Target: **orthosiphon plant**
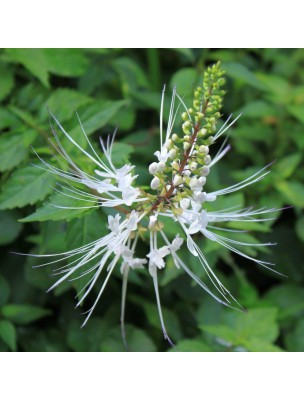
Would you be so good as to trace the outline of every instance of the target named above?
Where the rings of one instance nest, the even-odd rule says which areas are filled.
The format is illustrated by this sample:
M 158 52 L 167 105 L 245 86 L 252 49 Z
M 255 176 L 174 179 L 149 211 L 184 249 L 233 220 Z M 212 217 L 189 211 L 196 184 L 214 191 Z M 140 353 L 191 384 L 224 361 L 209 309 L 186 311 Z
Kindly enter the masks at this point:
M 108 234 L 91 243 L 58 255 L 58 259 L 42 265 L 56 263 L 63 260 L 66 264 L 56 270 L 61 276 L 49 290 L 53 289 L 65 280 L 82 278 L 88 274 L 88 281 L 78 295 L 77 307 L 84 301 L 96 284 L 100 286 L 96 299 L 88 312 L 83 324 L 86 324 L 104 291 L 114 269 L 119 267 L 122 275 L 122 293 L 121 322 L 122 336 L 125 342 L 124 320 L 128 277 L 130 270 L 148 269 L 153 281 L 160 322 L 165 339 L 172 343 L 168 335 L 163 318 L 158 283 L 158 272 L 166 267 L 166 259 L 170 254 L 176 268 L 184 270 L 198 285 L 219 302 L 230 307 L 237 302 L 229 291 L 221 282 L 209 265 L 203 250 L 196 243 L 193 236 L 200 233 L 207 239 L 217 242 L 228 249 L 271 270 L 273 264 L 256 259 L 239 250 L 239 246 L 267 246 L 273 243 L 255 244 L 248 244 L 227 237 L 227 232 L 233 234 L 234 230 L 223 227 L 222 223 L 233 221 L 245 221 L 249 223 L 266 220 L 265 215 L 276 210 L 263 208 L 257 209 L 220 209 L 216 211 L 208 211 L 205 205 L 209 202 L 216 202 L 217 198 L 240 190 L 263 179 L 270 171 L 266 167 L 244 180 L 231 186 L 211 192 L 204 190 L 211 168 L 223 158 L 230 148 L 225 142 L 215 156 L 211 157 L 210 148 L 232 125 L 239 117 L 233 120 L 230 116 L 218 131 L 217 124 L 220 118 L 224 94 L 223 86 L 225 82 L 224 73 L 219 62 L 206 70 L 204 74 L 203 84 L 195 89 L 193 104 L 189 109 L 174 87 L 172 94 L 170 110 L 166 130 L 163 125 L 164 114 L 165 88 L 162 93 L 160 112 L 160 148 L 153 154 L 157 157 L 146 169 L 151 175 L 150 190 L 136 186 L 135 166 L 129 164 L 117 169 L 112 160 L 112 152 L 114 135 L 105 142 L 100 138 L 103 156 L 99 155 L 90 142 L 79 118 L 79 123 L 86 141 L 88 150 L 75 141 L 51 112 L 52 130 L 55 140 L 54 146 L 62 163 L 63 159 L 69 168 L 62 169 L 41 159 L 41 166 L 65 181 L 63 194 L 72 198 L 85 201 L 85 207 L 110 207 L 116 212 L 108 216 Z M 72 159 L 56 132 L 55 127 L 59 128 L 62 133 L 94 167 L 94 172 L 89 174 L 78 167 L 77 160 Z M 179 252 L 182 246 L 187 246 L 189 252 L 201 265 L 210 281 L 216 289 L 215 293 L 193 272 L 180 257 Z M 170 218 L 182 228 L 183 236 L 177 235 L 171 242 L 166 233 L 166 222 Z M 138 243 L 143 240 L 150 245 L 149 251 L 143 259 L 136 256 Z M 182 126 L 175 127 L 176 118 L 180 113 L 183 120 Z M 100 282 L 101 273 L 106 270 L 106 278 Z M 221 235 L 220 231 L 226 231 L 225 236 Z

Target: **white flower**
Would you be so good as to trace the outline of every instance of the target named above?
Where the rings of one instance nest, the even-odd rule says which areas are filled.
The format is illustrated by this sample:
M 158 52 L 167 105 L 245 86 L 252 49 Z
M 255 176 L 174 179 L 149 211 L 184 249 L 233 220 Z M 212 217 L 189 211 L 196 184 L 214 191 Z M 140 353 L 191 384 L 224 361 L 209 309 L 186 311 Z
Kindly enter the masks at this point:
M 160 181 L 158 177 L 154 177 L 151 182 L 151 188 L 153 189 L 157 189 L 160 184 Z
M 157 151 L 154 153 L 160 162 L 162 162 L 166 163 L 169 157 L 169 155 L 167 147 L 163 146 L 165 147 L 162 147 L 161 151 Z
M 51 114 L 54 121 L 63 134 L 80 152 L 86 156 L 89 162 L 95 164 L 98 168 L 95 169 L 96 177 L 91 175 L 80 169 L 75 161 L 73 161 L 64 148 L 53 126 L 52 129 L 56 142 L 55 148 L 70 167 L 69 171 L 62 170 L 49 164 L 38 156 L 45 167 L 48 171 L 64 179 L 68 184 L 65 191 L 60 192 L 68 197 L 92 203 L 92 206 L 78 207 L 70 207 L 73 208 L 88 208 L 101 206 L 112 207 L 123 205 L 130 206 L 135 203 L 145 201 L 146 197 L 140 197 L 140 189 L 132 186 L 136 176 L 131 175 L 135 166 L 127 165 L 117 169 L 112 162 L 112 154 L 114 135 L 111 141 L 108 137 L 106 145 L 101 138 L 100 141 L 106 161 L 104 161 L 100 158 L 91 144 L 85 132 L 80 120 L 78 119 L 84 136 L 87 142 L 89 147 L 88 151 L 79 145 L 65 130 L 53 114 Z M 74 183 L 79 183 L 88 188 L 97 192 L 95 194 L 80 189 L 73 186 Z

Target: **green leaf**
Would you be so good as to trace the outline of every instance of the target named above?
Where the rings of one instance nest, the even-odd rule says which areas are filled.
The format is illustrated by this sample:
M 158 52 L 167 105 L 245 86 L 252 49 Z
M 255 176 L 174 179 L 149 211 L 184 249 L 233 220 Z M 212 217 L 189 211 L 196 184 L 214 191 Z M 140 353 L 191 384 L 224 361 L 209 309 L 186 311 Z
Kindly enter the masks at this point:
M 302 154 L 300 153 L 295 153 L 281 158 L 280 159 L 274 166 L 274 170 L 279 174 L 281 179 L 285 179 L 290 177 L 295 171 L 300 163 L 302 159 Z
M 250 102 L 249 102 L 245 104 L 244 105 L 239 111 L 243 114 L 242 118 L 257 118 L 270 116 L 277 115 L 277 111 L 275 107 L 272 105 L 262 100 L 258 100 Z
M 297 181 L 282 181 L 275 184 L 276 189 L 284 196 L 286 202 L 297 207 L 304 207 L 304 188 L 303 184 Z
M 2 307 L 1 312 L 4 317 L 18 324 L 28 324 L 42 318 L 51 314 L 50 310 L 35 306 L 31 305 L 23 304 L 7 304 Z
M 170 349 L 170 352 L 209 352 L 213 350 L 207 345 L 207 344 L 202 341 L 194 339 L 190 339 L 192 340 L 183 340 L 177 343 L 175 348 Z
M 0 108 L 0 129 L 11 128 L 11 129 L 15 128 L 19 125 L 18 120 L 13 114 L 14 113 L 10 112 L 7 108 Z M 1 139 L 4 134 L 2 132 L 1 134 Z
M 182 55 L 190 62 L 194 62 L 195 61 L 195 57 L 194 54 L 193 49 L 187 48 L 171 48 L 170 50 Z
M 1 78 L 0 83 L 0 101 L 4 99 L 11 91 L 14 85 L 14 75 L 12 70 L 8 68 L 5 64 L 0 63 L 0 74 Z
M 304 295 L 303 288 L 299 285 L 288 283 L 287 284 L 283 284 L 272 287 L 266 294 L 264 297 L 264 301 L 266 301 L 266 304 L 277 307 L 279 311 L 279 319 L 282 325 L 283 320 L 290 320 L 296 318 L 300 318 L 302 310 L 304 309 Z
M 27 157 L 30 144 L 34 141 L 37 136 L 36 132 L 32 130 L 28 130 L 26 131 L 18 132 L 2 133 L 0 137 L 0 155 L 1 153 L 0 162 L 0 172 L 12 169 L 16 166 Z
M 73 351 L 82 352 L 94 351 L 95 352 L 99 350 L 102 340 L 107 334 L 109 329 L 108 322 L 102 318 L 92 317 L 84 328 L 80 328 L 81 323 L 79 321 L 75 320 L 72 321 L 68 328 L 67 337 L 67 342 L 69 346 Z
M 125 346 L 122 339 L 120 330 L 119 326 L 110 330 L 102 341 L 100 347 L 100 351 L 109 352 L 122 352 L 126 351 L 141 352 L 152 352 L 156 351 L 156 347 L 152 340 L 146 332 L 133 326 L 127 324 L 125 327 L 126 333 L 127 349 Z
M 304 114 L 303 110 L 304 106 L 303 104 L 291 105 L 287 107 L 288 112 L 300 122 L 303 124 L 304 124 Z
M 172 76 L 170 83 L 170 87 L 172 88 L 176 85 L 177 91 L 182 97 L 185 95 L 187 96 L 191 94 L 196 84 L 198 84 L 198 75 L 197 71 L 193 68 L 183 68 L 179 70 Z
M 273 343 L 277 337 L 279 332 L 277 322 L 276 324 L 277 309 L 273 308 L 260 308 L 258 309 L 251 309 L 246 313 L 227 312 L 223 316 L 222 324 L 218 325 L 213 325 L 203 326 L 202 329 L 207 332 L 226 342 L 226 346 L 242 346 L 250 350 L 252 349 L 248 345 L 248 343 L 252 343 L 252 340 L 258 340 L 264 343 Z
M 47 101 L 47 104 L 50 110 L 56 117 L 60 123 L 62 123 L 71 118 L 75 112 L 80 107 L 88 104 L 92 102 L 92 99 L 86 95 L 78 91 L 66 88 L 60 88 L 55 91 L 49 98 Z M 47 117 L 47 112 L 45 112 L 45 117 Z
M 275 103 L 283 104 L 289 102 L 290 90 L 290 86 L 287 80 L 286 80 L 280 76 L 272 74 L 266 73 L 258 73 L 257 75 L 258 79 L 263 86 L 264 90 L 270 93 L 270 99 Z
M 78 218 L 84 214 L 90 212 L 95 204 L 90 202 L 80 200 L 76 200 L 72 198 L 68 197 L 63 194 L 55 192 L 50 198 L 48 202 L 44 203 L 42 207 L 38 208 L 35 212 L 27 217 L 20 220 L 20 222 L 45 221 L 51 220 L 54 221 L 66 220 L 68 221 L 74 218 Z M 78 207 L 86 207 L 84 208 L 77 208 Z
M 223 69 L 226 71 L 227 75 L 231 77 L 237 81 L 240 81 L 260 90 L 265 90 L 264 86 L 255 75 L 255 74 L 248 69 L 245 65 L 235 62 L 227 62 L 223 63 Z
M 16 330 L 14 326 L 10 321 L 4 320 L 0 320 L 0 337 L 7 345 L 12 351 L 16 351 L 17 343 L 17 337 Z
M 111 157 L 113 164 L 117 167 L 123 166 L 125 164 L 129 162 L 129 159 L 130 155 L 135 151 L 134 147 L 128 144 L 124 143 L 116 142 L 118 143 L 114 143 L 112 153 L 112 157 Z M 104 162 L 105 161 L 105 157 L 103 157 Z
M 13 242 L 18 236 L 22 228 L 22 225 L 17 221 L 18 219 L 18 215 L 16 212 L 8 211 L 0 211 L 0 245 L 5 245 Z
M 121 108 L 126 104 L 126 100 L 121 101 L 117 101 L 95 102 L 89 106 L 83 111 L 79 112 L 79 116 L 82 123 L 85 131 L 88 136 L 97 130 L 103 127 L 115 118 Z M 76 134 L 80 131 L 80 127 L 78 121 L 77 124 L 71 131 L 71 135 Z M 119 118 L 113 122 L 119 124 Z
M 304 320 L 302 319 L 298 321 L 297 322 L 295 328 L 292 332 L 288 333 L 286 337 L 286 343 L 288 351 L 297 352 L 303 352 L 304 350 Z
M 145 73 L 141 67 L 135 62 L 131 59 L 126 57 L 122 57 L 114 60 L 112 64 L 114 68 L 117 72 L 121 80 L 122 90 L 125 96 L 129 96 L 130 92 L 135 90 L 138 88 L 149 88 L 149 82 L 147 77 Z
M 0 306 L 4 305 L 8 300 L 10 295 L 10 287 L 6 279 L 1 275 L 0 276 Z
M 82 75 L 86 71 L 88 64 L 88 60 L 83 49 L 48 48 L 43 50 L 44 57 L 46 61 L 48 71 L 56 75 L 66 77 L 77 77 Z
M 244 347 L 248 350 L 252 352 L 279 352 L 284 351 L 279 347 L 277 346 L 259 339 L 253 338 L 249 340 L 244 341 Z
M 30 72 L 37 78 L 38 78 L 43 85 L 49 88 L 48 63 L 48 61 L 44 53 L 44 49 L 30 48 L 13 48 L 11 49 L 5 49 L 6 53 L 11 60 L 21 64 Z
M 33 204 L 40 200 L 43 200 L 49 192 L 53 191 L 52 186 L 55 180 L 54 175 L 42 169 L 31 166 L 26 167 L 14 172 L 3 188 L 3 191 L 0 196 L 0 209 L 9 209 L 17 207 L 22 207 L 29 204 Z

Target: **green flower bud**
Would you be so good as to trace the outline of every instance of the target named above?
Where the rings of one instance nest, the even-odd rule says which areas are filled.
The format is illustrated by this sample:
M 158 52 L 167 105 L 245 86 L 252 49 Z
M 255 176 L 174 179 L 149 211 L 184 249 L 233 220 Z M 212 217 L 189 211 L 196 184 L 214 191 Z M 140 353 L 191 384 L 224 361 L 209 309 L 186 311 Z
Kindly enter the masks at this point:
M 183 112 L 182 115 L 181 114 L 183 120 L 185 121 L 189 120 L 189 116 L 188 116 L 187 112 Z
M 187 151 L 190 147 L 190 143 L 188 142 L 184 142 L 183 145 L 184 150 Z
M 201 102 L 198 100 L 194 100 L 193 103 L 194 108 L 197 110 L 199 110 L 201 106 Z

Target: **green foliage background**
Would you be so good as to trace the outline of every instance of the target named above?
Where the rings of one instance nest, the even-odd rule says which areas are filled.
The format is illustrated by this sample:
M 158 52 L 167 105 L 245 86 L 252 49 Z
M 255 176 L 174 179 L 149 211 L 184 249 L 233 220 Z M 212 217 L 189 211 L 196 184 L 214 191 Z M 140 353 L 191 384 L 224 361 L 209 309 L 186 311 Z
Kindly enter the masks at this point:
M 46 159 L 53 157 L 47 140 L 51 136 L 47 105 L 66 128 L 79 141 L 83 140 L 74 111 L 77 110 L 87 132 L 98 147 L 98 137 L 111 133 L 118 126 L 117 143 L 114 156 L 117 162 L 122 163 L 128 159 L 135 164 L 139 184 L 149 184 L 147 168 L 158 145 L 160 93 L 165 82 L 170 89 L 176 84 L 180 94 L 191 100 L 193 86 L 200 81 L 204 67 L 218 60 L 222 61 L 228 77 L 224 115 L 244 113 L 230 133 L 231 152 L 214 169 L 208 181 L 209 188 L 216 189 L 237 181 L 275 160 L 266 179 L 239 194 L 225 197 L 219 206 L 227 207 L 237 204 L 274 207 L 293 206 L 275 214 L 276 220 L 250 226 L 249 240 L 253 243 L 257 241 L 274 241 L 279 243 L 265 254 L 256 254 L 254 248 L 247 247 L 248 254 L 276 262 L 277 268 L 287 279 L 231 254 L 214 243 L 208 243 L 202 238 L 197 239 L 214 269 L 249 313 L 228 310 L 214 301 L 183 274 L 175 270 L 171 260 L 160 278 L 160 290 L 168 331 L 177 346 L 170 350 L 161 333 L 152 282 L 148 273 L 131 274 L 126 313 L 128 344 L 133 351 L 304 351 L 304 270 L 303 266 L 304 216 L 303 158 L 304 140 L 304 51 L 300 49 L 12 49 L 1 49 L 0 54 L 0 169 L 1 173 L 0 222 L 1 263 L 0 270 L 0 351 L 125 351 L 120 334 L 121 277 L 118 270 L 113 276 L 92 318 L 85 328 L 80 329 L 84 312 L 89 306 L 89 301 L 81 309 L 75 309 L 75 289 L 78 281 L 62 284 L 52 293 L 45 293 L 54 280 L 49 267 L 33 269 L 39 262 L 33 258 L 15 255 L 10 252 L 47 254 L 56 253 L 77 247 L 106 233 L 106 217 L 101 210 L 68 212 L 52 208 L 49 203 L 58 203 L 58 195 L 54 191 L 55 177 L 30 165 L 38 162 L 31 146 Z M 193 257 L 188 257 L 189 266 L 205 280 L 203 272 Z M 70 146 L 69 150 L 84 166 L 85 160 Z M 175 225 L 168 228 L 173 236 Z

